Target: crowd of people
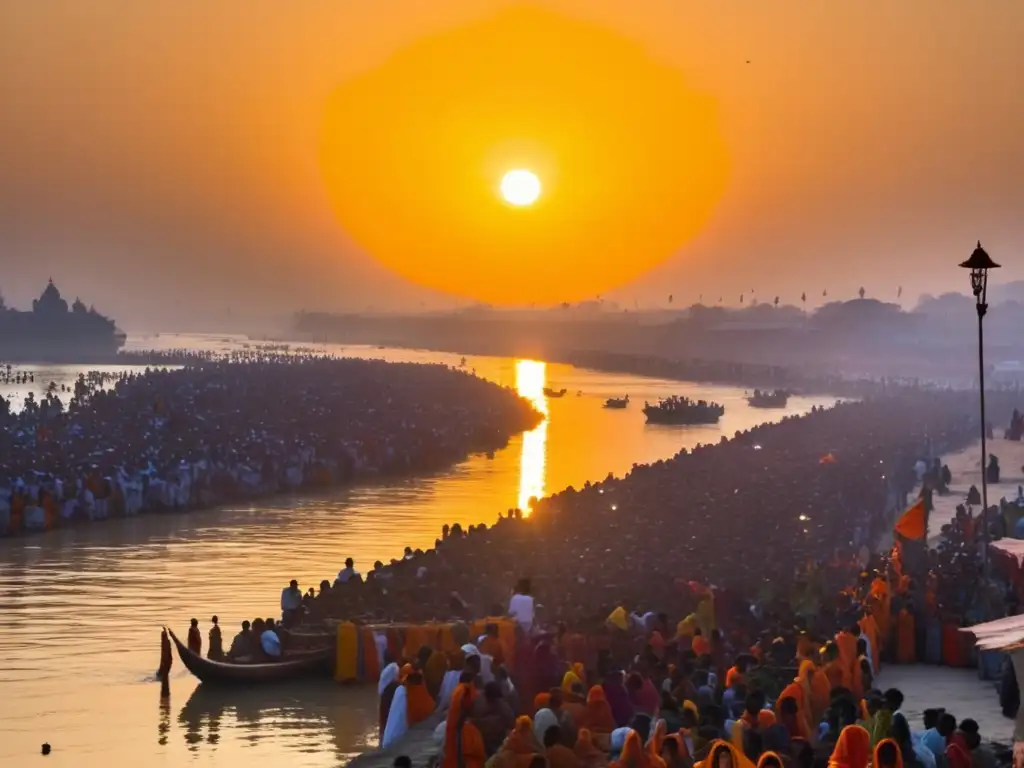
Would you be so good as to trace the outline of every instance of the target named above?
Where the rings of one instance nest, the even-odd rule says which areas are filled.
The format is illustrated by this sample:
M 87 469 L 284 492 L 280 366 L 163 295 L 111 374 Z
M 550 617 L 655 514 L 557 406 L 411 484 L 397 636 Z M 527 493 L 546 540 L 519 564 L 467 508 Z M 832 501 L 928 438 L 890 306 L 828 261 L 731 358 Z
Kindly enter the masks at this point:
M 907 389 L 765 425 L 613 478 L 544 498 L 527 512 L 512 509 L 493 525 L 446 526 L 430 551 L 416 551 L 360 574 L 353 563 L 302 601 L 301 622 L 314 625 L 337 618 L 367 623 L 446 621 L 512 614 L 522 625 L 515 652 L 488 635 L 450 655 L 428 649 L 418 658 L 398 659 L 382 679 L 382 737 L 395 708 L 387 689 L 424 687 L 433 707 L 419 690 L 405 690 L 390 738 L 438 707 L 448 709 L 445 768 L 499 759 L 531 766 L 541 758 L 556 768 L 612 762 L 631 768 L 661 768 L 660 760 L 678 767 L 710 759 L 712 768 L 737 768 L 748 763 L 865 766 L 875 748 L 875 765 L 980 768 L 990 760 L 973 721 L 941 717 L 941 745 L 934 711 L 920 734 L 900 713 L 899 691 L 877 691 L 872 683 L 883 663 L 935 662 L 967 667 L 973 649 L 959 627 L 1017 612 L 1015 590 L 997 572 L 984 579 L 979 555 L 984 525 L 998 537 L 999 506 L 985 514 L 966 503 L 936 536 L 894 537 L 893 526 L 907 507 L 922 504 L 926 518 L 943 472 L 915 472 L 974 440 L 980 428 L 960 396 L 944 392 Z M 508 586 L 524 573 L 530 580 L 508 604 Z M 995 397 L 990 412 L 1010 411 L 1012 399 Z
M 491 626 L 484 636 L 449 654 L 427 648 L 410 661 L 388 663 L 379 679 L 380 735 L 382 747 L 400 751 L 407 730 L 439 712 L 445 716 L 434 732 L 441 768 L 656 768 L 815 768 L 995 768 L 1008 752 L 984 743 L 978 723 L 938 708 L 925 710 L 922 720 L 913 723 L 903 711 L 904 694 L 897 688 L 881 690 L 872 686 L 872 675 L 892 658 L 890 647 L 868 619 L 823 638 L 804 632 L 773 638 L 765 635 L 748 648 L 737 648 L 715 624 L 714 607 L 700 608 L 714 597 L 703 595 L 696 610 L 673 627 L 664 615 L 635 618 L 624 626 L 610 616 L 605 646 L 592 658 L 575 650 L 572 635 L 544 632 L 520 623 L 515 651 L 506 647 Z M 405 754 L 395 764 L 407 764 Z
M 446 526 L 432 548 L 371 568 L 363 578 L 333 585 L 308 603 L 306 621 L 311 624 L 332 616 L 367 621 L 421 621 L 490 615 L 503 608 L 509 582 L 528 573 L 542 598 L 545 621 L 583 627 L 600 626 L 615 605 L 671 612 L 679 602 L 680 586 L 692 581 L 715 585 L 718 604 L 732 614 L 772 611 L 782 605 L 797 606 L 799 615 L 827 625 L 831 619 L 825 597 L 848 576 L 837 564 L 855 565 L 891 526 L 892 514 L 905 505 L 917 481 L 913 469 L 918 456 L 961 448 L 972 440 L 977 430 L 961 399 L 944 393 L 907 392 L 893 397 L 844 404 L 746 431 L 716 445 L 699 446 L 670 459 L 636 467 L 627 475 L 567 489 L 537 502 L 531 511 L 509 510 L 492 525 Z
M 364 475 L 437 470 L 474 453 L 502 448 L 513 434 L 534 427 L 541 417 L 515 393 L 467 373 L 446 367 L 289 354 L 262 353 L 220 360 L 192 356 L 184 367 L 173 370 L 156 368 L 109 377 L 80 377 L 64 400 L 56 387 L 40 399 L 28 396 L 19 411 L 0 397 L 0 536 L 49 529 L 78 521 L 156 511 L 182 510 L 298 488 L 344 483 Z

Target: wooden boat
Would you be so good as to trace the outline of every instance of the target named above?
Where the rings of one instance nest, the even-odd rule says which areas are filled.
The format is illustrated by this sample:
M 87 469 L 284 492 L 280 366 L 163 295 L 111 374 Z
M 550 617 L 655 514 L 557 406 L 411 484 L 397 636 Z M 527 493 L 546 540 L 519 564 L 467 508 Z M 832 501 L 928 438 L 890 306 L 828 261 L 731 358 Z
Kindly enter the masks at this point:
M 168 630 L 182 664 L 206 685 L 256 685 L 280 682 L 304 678 L 330 675 L 336 650 L 331 647 L 318 649 L 280 662 L 254 663 L 233 663 L 210 660 L 194 653 L 181 643 L 172 631 Z
M 551 398 L 559 398 L 564 397 L 567 392 L 565 388 L 558 390 L 553 390 L 555 389 L 545 387 L 543 389 L 543 393 L 546 397 Z
M 655 407 L 646 402 L 643 411 L 648 424 L 681 426 L 717 424 L 724 412 L 724 406 L 717 403 L 700 400 L 695 401 L 685 397 L 674 396 L 661 400 Z
M 785 408 L 788 402 L 789 392 L 781 389 L 777 389 L 772 392 L 762 391 L 755 389 L 753 395 L 747 398 L 749 405 L 755 408 Z
M 604 405 L 604 408 L 609 409 L 625 409 L 628 405 L 629 401 L 629 397 L 628 395 L 623 398 L 611 398 L 607 399 Z

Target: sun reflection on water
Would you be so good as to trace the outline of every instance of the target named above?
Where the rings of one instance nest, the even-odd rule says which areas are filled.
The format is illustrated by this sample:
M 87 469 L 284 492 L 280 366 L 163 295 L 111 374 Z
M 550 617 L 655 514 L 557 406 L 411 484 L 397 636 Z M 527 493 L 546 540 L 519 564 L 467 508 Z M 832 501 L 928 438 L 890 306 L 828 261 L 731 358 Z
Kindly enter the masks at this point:
M 546 382 L 546 363 L 529 360 L 517 360 L 515 364 L 515 381 L 518 394 L 529 400 L 540 413 L 545 417 L 542 423 L 523 437 L 521 460 L 519 497 L 517 505 L 526 515 L 529 511 L 529 500 L 534 497 L 538 499 L 544 497 L 546 458 L 546 444 L 549 413 L 547 399 L 543 392 Z

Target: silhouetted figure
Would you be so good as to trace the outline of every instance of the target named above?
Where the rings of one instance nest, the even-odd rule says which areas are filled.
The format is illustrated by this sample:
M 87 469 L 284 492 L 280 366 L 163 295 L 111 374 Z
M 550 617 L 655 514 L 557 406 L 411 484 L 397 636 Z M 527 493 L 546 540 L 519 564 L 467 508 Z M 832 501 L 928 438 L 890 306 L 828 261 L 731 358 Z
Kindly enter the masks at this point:
M 995 484 L 999 483 L 1000 475 L 1000 468 L 998 458 L 994 455 L 990 455 L 988 465 L 986 468 L 986 481 L 989 483 Z

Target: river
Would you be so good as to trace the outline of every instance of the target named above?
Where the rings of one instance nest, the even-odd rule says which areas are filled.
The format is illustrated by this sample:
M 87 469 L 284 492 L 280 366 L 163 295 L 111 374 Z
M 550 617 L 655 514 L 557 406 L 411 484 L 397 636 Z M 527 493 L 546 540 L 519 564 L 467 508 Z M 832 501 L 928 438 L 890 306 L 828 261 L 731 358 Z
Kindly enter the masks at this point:
M 219 615 L 227 644 L 244 618 L 277 615 L 280 591 L 292 577 L 304 588 L 334 574 L 351 555 L 361 570 L 399 555 L 405 546 L 429 548 L 445 523 L 491 523 L 504 511 L 565 487 L 628 472 L 632 465 L 670 457 L 682 448 L 710 442 L 765 421 L 835 401 L 824 397 L 793 397 L 784 411 L 751 410 L 741 389 L 601 373 L 556 364 L 504 358 L 468 357 L 465 364 L 487 379 L 515 388 L 548 417 L 535 430 L 515 438 L 491 459 L 479 455 L 434 476 L 180 515 L 143 516 L 0 542 L 0 764 L 22 765 L 48 741 L 53 747 L 48 766 L 107 767 L 126 757 L 138 768 L 213 763 L 224 766 L 335 766 L 376 743 L 376 699 L 374 687 L 340 687 L 328 682 L 258 691 L 215 693 L 201 690 L 176 658 L 169 703 L 161 703 L 154 674 L 159 658 L 159 628 L 166 623 L 183 635 L 191 617 L 199 618 L 205 636 L 211 615 Z M 671 394 L 716 400 L 727 407 L 719 427 L 646 427 L 641 403 Z M 245 342 L 236 336 L 130 337 L 128 348 L 239 349 Z M 50 382 L 69 384 L 88 367 L 30 366 L 35 383 L 0 387 L 4 396 L 44 393 Z M 422 351 L 330 346 L 326 350 L 355 356 L 459 365 L 460 356 Z M 629 394 L 632 402 L 627 410 L 603 410 L 604 399 Z M 543 387 L 568 390 L 563 398 L 545 398 Z

